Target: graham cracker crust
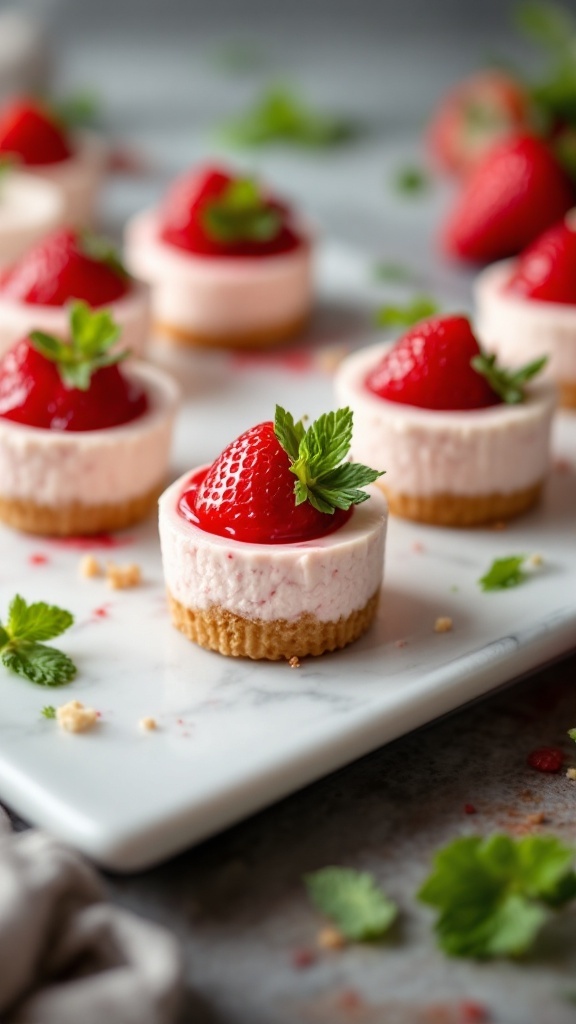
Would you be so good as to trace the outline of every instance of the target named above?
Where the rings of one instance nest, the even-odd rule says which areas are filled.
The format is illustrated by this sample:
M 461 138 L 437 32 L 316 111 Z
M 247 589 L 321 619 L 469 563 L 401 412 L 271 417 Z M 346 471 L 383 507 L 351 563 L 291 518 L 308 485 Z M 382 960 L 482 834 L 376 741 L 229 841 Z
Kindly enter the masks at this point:
M 121 503 L 110 503 L 95 505 L 85 505 L 79 502 L 58 506 L 44 506 L 22 499 L 7 498 L 0 495 L 0 521 L 23 532 L 47 536 L 71 536 L 86 535 L 120 530 L 133 525 L 148 516 L 156 507 L 163 485 L 159 484 L 145 494 Z
M 219 335 L 207 334 L 200 332 L 190 331 L 164 321 L 156 321 L 152 328 L 177 345 L 187 347 L 226 348 L 263 348 L 281 343 L 302 333 L 308 322 L 309 316 L 305 315 L 294 320 L 269 327 L 264 330 Z
M 390 513 L 403 518 L 433 525 L 457 527 L 469 527 L 512 518 L 526 511 L 538 502 L 543 484 L 539 483 L 532 487 L 509 494 L 495 494 L 471 496 L 458 496 L 451 494 L 442 494 L 431 496 L 413 496 L 395 492 L 385 485 L 380 484 L 388 500 Z
M 316 656 L 345 646 L 360 637 L 372 623 L 378 605 L 379 593 L 374 594 L 363 608 L 335 622 L 321 622 L 308 612 L 293 622 L 284 620 L 254 621 L 243 618 L 218 606 L 205 610 L 195 610 L 185 607 L 168 592 L 168 601 L 174 625 L 190 639 L 203 647 L 228 656 L 256 659 L 276 660 Z
M 559 396 L 559 405 L 563 408 L 576 409 L 576 381 L 559 381 L 557 383 Z

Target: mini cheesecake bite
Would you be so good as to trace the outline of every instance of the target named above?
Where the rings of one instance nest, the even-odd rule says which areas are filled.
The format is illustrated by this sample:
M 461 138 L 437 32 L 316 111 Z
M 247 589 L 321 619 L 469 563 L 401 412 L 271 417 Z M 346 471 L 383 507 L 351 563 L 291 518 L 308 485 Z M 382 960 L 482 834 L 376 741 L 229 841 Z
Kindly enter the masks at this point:
M 267 347 L 299 333 L 309 317 L 312 303 L 312 249 L 310 237 L 297 222 L 290 209 L 252 179 L 238 177 L 219 168 L 210 167 L 188 173 L 175 181 L 158 208 L 141 212 L 127 224 L 125 239 L 126 262 L 132 274 L 151 285 L 155 326 L 162 335 L 185 345 L 237 347 Z
M 32 245 L 45 235 L 62 223 L 64 207 L 60 192 L 54 186 L 31 175 L 17 171 L 9 162 L 2 164 L 0 160 L 0 272 L 14 262 Z
M 256 425 L 229 444 L 211 466 L 200 467 L 176 481 L 160 498 L 159 525 L 165 579 L 173 624 L 198 645 L 231 656 L 275 660 L 317 655 L 340 648 L 358 638 L 368 629 L 376 612 L 382 580 L 387 511 L 381 492 L 371 485 L 380 474 L 364 466 L 343 461 L 350 445 L 352 417 L 348 408 L 322 416 L 307 430 L 278 406 L 275 419 Z
M 475 295 L 479 335 L 486 347 L 512 366 L 517 366 L 539 354 L 547 353 L 548 361 L 545 373 L 557 385 L 561 407 L 576 409 L 576 209 L 561 221 L 542 234 L 514 260 L 503 261 L 489 267 L 478 276 L 475 286 Z
M 65 223 L 84 227 L 93 221 L 96 203 L 105 172 L 108 157 L 106 144 L 93 132 L 71 132 L 47 106 L 32 98 L 24 96 L 11 99 L 0 111 L 0 155 L 8 158 L 35 176 L 50 183 L 59 191 L 63 205 L 63 219 Z
M 146 285 L 131 278 L 121 263 L 112 245 L 106 240 L 89 232 L 60 228 L 32 246 L 21 257 L 0 273 L 0 355 L 32 330 L 36 329 L 64 338 L 69 332 L 69 305 L 74 300 L 81 300 L 93 308 L 107 308 L 121 331 L 121 345 L 135 355 L 143 355 L 147 344 L 150 316 L 149 293 Z
M 530 382 L 546 361 L 542 358 L 512 373 L 498 367 L 494 357 L 483 354 L 465 316 L 435 317 L 414 326 L 394 345 L 384 343 L 368 347 L 344 359 L 336 375 L 337 400 L 348 403 L 355 415 L 352 456 L 377 467 L 386 467 L 386 475 L 381 482 L 392 513 L 408 519 L 443 526 L 473 526 L 514 517 L 532 507 L 539 498 L 549 465 L 549 439 L 556 391 L 548 381 Z
M 68 340 L 35 331 L 17 343 L 0 360 L 0 521 L 29 533 L 60 536 L 91 534 L 128 527 L 150 514 L 165 483 L 173 423 L 179 397 L 176 385 L 167 374 L 136 360 L 122 367 L 123 353 L 116 348 L 119 330 L 107 311 L 92 312 L 85 303 L 77 302 L 73 306 Z

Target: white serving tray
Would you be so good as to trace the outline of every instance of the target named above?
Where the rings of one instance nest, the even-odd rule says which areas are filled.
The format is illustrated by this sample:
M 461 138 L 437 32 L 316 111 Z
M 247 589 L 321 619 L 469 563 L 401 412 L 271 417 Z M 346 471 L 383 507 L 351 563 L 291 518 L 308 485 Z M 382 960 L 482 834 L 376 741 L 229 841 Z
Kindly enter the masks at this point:
M 77 680 L 62 690 L 41 689 L 0 669 L 0 797 L 23 816 L 47 828 L 110 868 L 126 871 L 145 868 L 372 749 L 567 652 L 576 646 L 576 417 L 565 414 L 556 423 L 554 442 L 557 460 L 541 507 L 505 530 L 449 531 L 392 520 L 389 529 L 385 586 L 377 623 L 363 639 L 341 652 L 305 661 L 300 668 L 230 659 L 198 649 L 171 627 L 166 608 L 155 524 L 151 522 L 119 538 L 119 547 L 80 546 L 25 537 L 0 528 L 0 618 L 16 589 L 29 600 L 48 600 L 68 608 L 76 614 L 76 625 L 58 642 L 80 666 Z M 366 311 L 383 297 L 371 280 L 368 262 L 347 249 L 331 246 L 323 254 L 320 272 L 324 309 L 307 344 L 265 355 L 236 357 L 223 353 L 183 353 L 165 349 L 155 356 L 175 370 L 186 392 L 186 404 L 177 431 L 173 475 L 212 458 L 233 436 L 254 423 L 271 417 L 276 400 L 297 414 L 317 414 L 334 404 L 327 364 L 338 347 L 376 340 L 366 329 Z M 541 554 L 544 563 L 522 587 L 501 592 L 482 594 L 476 582 L 494 558 L 518 553 Z M 132 591 L 110 592 L 103 581 L 80 579 L 77 566 L 84 549 L 104 560 L 137 561 L 143 570 L 145 585 Z M 91 733 L 71 736 L 40 715 L 42 706 L 75 698 L 102 711 L 100 723 Z M 437 616 L 452 616 L 454 631 L 438 635 L 433 628 Z M 138 728 L 140 718 L 155 716 L 160 729 L 146 735 Z

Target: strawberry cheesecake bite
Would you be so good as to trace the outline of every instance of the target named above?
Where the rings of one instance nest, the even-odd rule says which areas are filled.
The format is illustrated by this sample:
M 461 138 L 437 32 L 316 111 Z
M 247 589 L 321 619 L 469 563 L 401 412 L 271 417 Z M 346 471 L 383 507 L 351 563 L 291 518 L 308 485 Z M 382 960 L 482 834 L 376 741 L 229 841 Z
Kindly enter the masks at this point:
M 18 97 L 6 103 L 0 112 L 0 156 L 8 157 L 28 172 L 50 183 L 58 189 L 63 199 L 63 222 L 77 226 L 84 226 L 92 222 L 97 198 L 104 176 L 108 157 L 106 145 L 99 136 L 91 132 L 69 132 L 64 124 L 43 104 L 29 97 Z
M 69 303 L 80 299 L 92 308 L 106 307 L 121 331 L 121 346 L 137 356 L 143 354 L 148 339 L 150 311 L 148 287 L 128 276 L 111 243 L 98 236 L 65 228 L 59 228 L 32 247 L 10 266 L 0 273 L 0 355 L 35 328 L 65 338 L 69 332 Z
M 379 344 L 361 350 L 344 360 L 336 375 L 337 400 L 350 404 L 356 420 L 352 448 L 354 457 L 386 469 L 383 486 L 392 513 L 408 519 L 443 526 L 471 526 L 514 517 L 537 503 L 549 464 L 549 437 L 556 390 L 545 380 L 526 386 L 546 362 L 542 358 L 513 373 L 496 366 L 495 357 L 483 354 L 465 316 L 444 316 L 424 321 L 411 328 L 395 345 Z
M 125 367 L 120 365 L 124 354 L 114 347 L 120 332 L 107 311 L 94 312 L 79 301 L 72 306 L 70 335 L 68 341 L 36 330 L 12 347 L 0 360 L 0 521 L 30 533 L 61 536 L 89 534 L 125 528 L 142 519 L 153 509 L 164 484 L 168 464 L 172 427 L 178 401 L 178 389 L 170 377 L 152 366 L 134 361 Z
M 63 221 L 63 202 L 60 192 L 56 187 L 29 174 L 16 171 L 9 161 L 0 160 L 0 271 L 8 266 L 40 238 L 54 229 Z
M 513 367 L 542 353 L 549 355 L 546 373 L 555 383 L 558 389 L 561 407 L 576 409 L 576 211 L 572 211 L 564 219 L 545 232 L 520 254 L 517 260 L 503 261 L 484 270 L 476 280 L 475 293 L 479 335 L 486 347 Z
M 228 445 L 211 466 L 203 466 L 177 480 L 160 498 L 160 534 L 165 578 L 173 624 L 198 645 L 227 655 L 272 660 L 318 655 L 347 645 L 366 631 L 375 616 L 382 580 L 387 511 L 381 492 L 371 485 L 380 474 L 362 465 L 344 462 L 351 440 L 352 415 L 349 409 L 323 415 L 308 430 L 278 406 L 275 420 L 257 424 Z
M 151 285 L 154 321 L 158 331 L 177 342 L 193 345 L 243 347 L 263 347 L 280 342 L 298 333 L 307 321 L 312 306 L 312 257 L 310 236 L 297 223 L 291 211 L 252 179 L 240 178 L 218 168 L 207 168 L 178 178 L 159 207 L 141 213 L 127 223 L 125 253 L 130 272 Z

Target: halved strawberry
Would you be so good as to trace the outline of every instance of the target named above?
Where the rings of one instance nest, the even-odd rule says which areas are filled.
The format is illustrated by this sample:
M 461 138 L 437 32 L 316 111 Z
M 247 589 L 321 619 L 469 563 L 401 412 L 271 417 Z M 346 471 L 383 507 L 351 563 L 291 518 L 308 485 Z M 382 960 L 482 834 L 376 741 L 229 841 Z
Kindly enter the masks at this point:
M 28 250 L 17 263 L 5 272 L 0 279 L 0 295 L 30 304 L 39 305 L 61 306 L 73 299 L 83 300 L 93 307 L 107 305 L 126 295 L 131 289 L 130 280 L 116 260 L 110 258 L 110 250 L 101 244 L 101 240 L 84 237 L 69 229 L 59 229 Z
M 301 542 L 324 536 L 339 528 L 350 516 L 352 506 L 367 500 L 369 494 L 363 488 L 382 474 L 362 465 L 345 461 L 352 437 L 352 412 L 347 408 L 323 415 L 306 430 L 301 421 L 295 423 L 290 414 L 277 405 L 275 420 L 261 423 L 249 429 L 228 445 L 208 470 L 202 470 L 191 479 L 180 500 L 179 508 L 182 515 L 208 532 L 246 542 L 270 544 Z
M 520 134 L 506 139 L 493 146 L 467 180 L 449 215 L 442 232 L 442 246 L 449 255 L 476 262 L 488 262 L 516 254 L 565 213 L 574 202 L 574 187 L 546 144 L 533 136 Z
M 435 410 L 457 410 L 484 408 L 499 403 L 500 399 L 487 380 L 472 367 L 471 360 L 482 353 L 466 316 L 453 315 L 433 318 L 416 324 L 391 348 L 368 375 L 365 384 L 370 391 L 389 401 Z
M 64 161 L 72 156 L 73 148 L 64 130 L 43 106 L 34 100 L 26 97 L 22 97 L 13 100 L 4 107 L 0 113 L 0 153 L 15 157 L 17 161 L 27 166 L 47 165 Z
M 461 81 L 441 99 L 437 108 L 431 118 L 426 131 L 426 145 L 434 164 L 441 170 L 459 175 L 467 174 L 474 168 L 495 142 L 520 129 L 528 127 L 531 113 L 530 97 L 523 85 L 510 75 L 498 70 L 493 69 L 479 72 Z
M 508 292 L 539 300 L 567 304 L 576 304 L 576 217 L 572 213 L 537 238 L 520 256 L 505 289 Z

